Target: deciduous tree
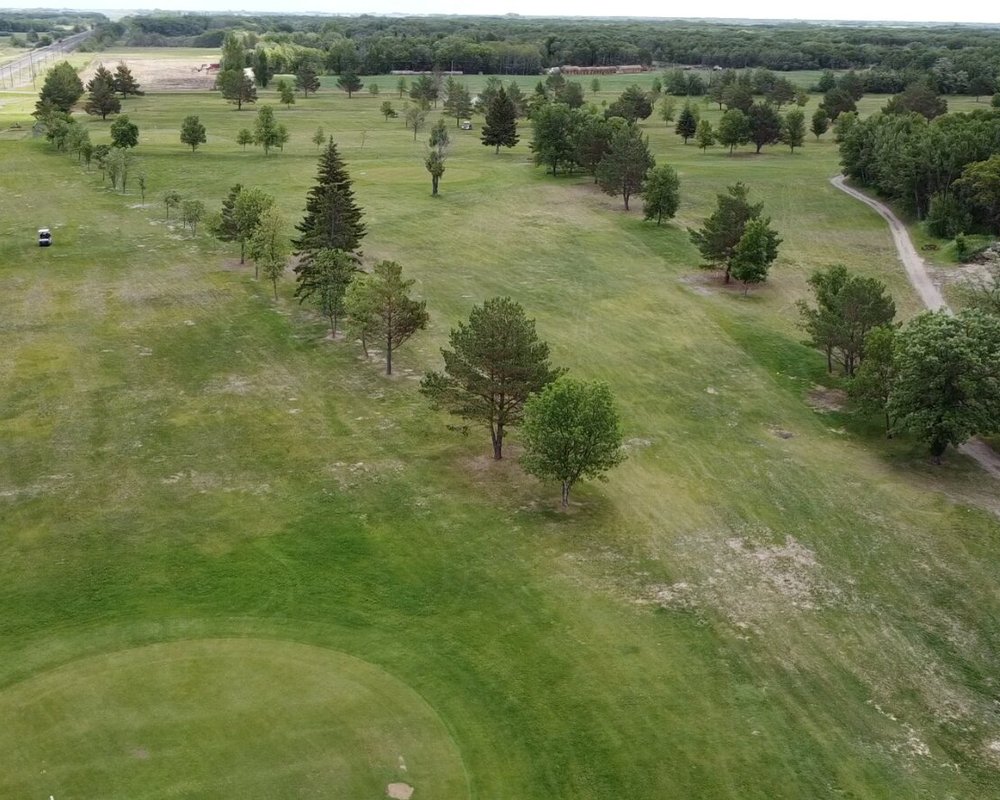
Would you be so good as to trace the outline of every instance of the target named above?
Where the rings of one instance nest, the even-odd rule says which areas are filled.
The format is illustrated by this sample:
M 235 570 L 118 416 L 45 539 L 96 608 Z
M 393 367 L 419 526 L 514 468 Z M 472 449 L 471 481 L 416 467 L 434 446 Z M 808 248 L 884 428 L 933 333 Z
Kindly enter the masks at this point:
M 255 119 L 253 136 L 254 144 L 263 147 L 265 156 L 268 155 L 270 148 L 282 145 L 279 127 L 275 119 L 273 108 L 267 104 L 259 108 Z
M 246 249 L 261 220 L 268 210 L 274 206 L 275 201 L 273 196 L 256 187 L 243 187 L 236 196 L 233 211 L 236 233 L 236 239 L 241 245 L 241 265 L 245 262 Z M 255 278 L 260 276 L 255 265 Z
M 695 138 L 698 147 L 704 151 L 707 151 L 707 148 L 714 145 L 716 140 L 716 135 L 712 128 L 711 124 L 707 119 L 703 119 L 698 122 L 698 126 L 696 131 Z
M 376 337 L 384 343 L 386 356 L 386 374 L 392 374 L 392 356 L 395 351 L 418 331 L 425 328 L 429 319 L 425 301 L 416 301 L 408 296 L 414 281 L 402 279 L 402 268 L 397 262 L 381 261 L 375 265 L 372 273 L 361 276 L 357 279 L 353 291 L 349 294 L 347 312 L 353 318 L 366 317 L 361 326 L 371 337 Z
M 471 94 L 465 85 L 453 79 L 449 79 L 446 85 L 446 95 L 444 106 L 445 113 L 456 120 L 456 127 L 458 127 L 463 119 L 467 119 L 472 114 L 472 105 Z
M 794 152 L 794 148 L 803 146 L 805 135 L 805 116 L 803 111 L 798 108 L 792 108 L 785 116 L 782 124 L 781 133 L 781 142 L 789 146 L 791 151 Z
M 238 132 L 236 141 L 245 149 L 247 144 L 253 144 L 253 134 L 248 128 L 243 128 Z
M 975 310 L 966 310 L 954 316 L 942 311 L 923 313 L 910 320 L 896 336 L 894 352 L 896 374 L 889 400 L 889 412 L 899 429 L 911 431 L 929 445 L 932 458 L 938 464 L 948 445 L 958 446 L 975 434 L 992 434 L 1000 429 L 1000 318 Z
M 193 153 L 199 145 L 207 142 L 207 135 L 205 126 L 200 121 L 199 116 L 195 115 L 189 115 L 183 119 L 180 131 L 180 139 L 182 143 L 189 145 Z
M 561 103 L 546 103 L 532 114 L 533 136 L 530 146 L 536 164 L 545 166 L 554 176 L 560 168 L 570 169 L 574 166 L 576 150 L 575 141 L 575 120 L 569 107 Z
M 191 228 L 192 233 L 196 233 L 197 224 L 203 218 L 205 210 L 204 202 L 196 199 L 186 199 L 181 202 L 182 223 Z
M 655 220 L 658 226 L 664 218 L 670 219 L 674 217 L 679 206 L 679 179 L 675 170 L 670 165 L 661 165 L 650 170 L 647 177 L 643 193 L 644 201 L 644 220 Z
M 766 280 L 770 266 L 776 258 L 781 240 L 770 226 L 770 218 L 758 217 L 747 222 L 743 234 L 734 249 L 730 264 L 732 276 L 744 284 L 744 296 L 748 293 L 750 286 L 762 283 Z
M 393 107 L 391 101 L 385 100 L 381 105 L 380 112 L 384 117 L 387 122 L 391 118 L 396 118 L 398 114 Z
M 524 410 L 523 435 L 526 450 L 520 461 L 527 472 L 543 480 L 555 480 L 561 483 L 561 506 L 567 509 L 571 488 L 582 478 L 602 478 L 604 473 L 624 460 L 621 425 L 610 388 L 604 383 L 587 383 L 563 375 L 527 399 Z
M 310 59 L 304 59 L 300 64 L 295 74 L 295 88 L 303 93 L 303 97 L 308 98 L 310 93 L 316 93 L 320 87 L 320 82 L 316 65 Z M 354 74 L 354 82 L 358 85 L 352 87 L 351 91 L 355 91 L 360 88 L 360 82 Z M 337 85 L 341 85 L 339 79 Z M 341 79 L 345 76 L 342 74 Z
M 284 273 L 289 252 L 289 241 L 287 237 L 285 220 L 273 204 L 262 213 L 248 244 L 248 253 L 254 261 L 257 269 L 272 283 L 274 298 L 277 301 L 277 281 Z
M 110 131 L 112 146 L 124 149 L 132 148 L 138 145 L 139 135 L 138 126 L 130 121 L 129 116 L 122 114 L 111 124 Z
M 889 403 L 896 374 L 894 349 L 895 345 L 895 327 L 884 325 L 872 329 L 866 336 L 864 345 L 865 357 L 859 366 L 852 381 L 848 385 L 848 393 L 855 400 L 862 411 L 871 414 L 880 414 L 884 417 L 885 434 L 887 438 L 892 438 L 892 420 L 889 410 Z
M 363 82 L 353 69 L 343 69 L 337 79 L 337 86 L 348 94 L 349 99 L 353 96 L 353 93 L 361 90 L 363 86 Z
M 632 122 L 646 119 L 652 114 L 653 105 L 649 95 L 636 85 L 631 85 L 604 111 L 607 117 L 617 116 Z
M 756 153 L 760 153 L 763 146 L 780 142 L 782 133 L 782 120 L 775 107 L 767 103 L 758 102 L 752 105 L 747 115 L 750 127 L 750 139 L 756 147 Z
M 358 273 L 357 261 L 352 255 L 343 251 L 323 249 L 316 253 L 309 271 L 299 275 L 295 295 L 301 303 L 310 298 L 331 323 L 331 337 L 335 337 L 339 319 L 345 314 L 345 297 L 352 280 Z
M 830 120 L 824 109 L 820 106 L 813 114 L 811 120 L 811 131 L 816 137 L 817 141 L 829 128 Z
M 487 425 L 490 429 L 494 459 L 502 458 L 504 438 L 509 428 L 518 425 L 523 417 L 524 404 L 532 393 L 540 391 L 562 373 L 549 365 L 549 346 L 537 337 L 534 321 L 527 318 L 522 307 L 508 297 L 498 297 L 472 309 L 468 323 L 461 323 L 449 333 L 449 349 L 442 349 L 445 371 L 428 373 L 421 382 L 421 392 L 436 404 L 465 419 Z
M 276 87 L 279 94 L 279 101 L 286 106 L 286 109 L 295 103 L 295 95 L 293 87 L 284 79 L 279 79 Z

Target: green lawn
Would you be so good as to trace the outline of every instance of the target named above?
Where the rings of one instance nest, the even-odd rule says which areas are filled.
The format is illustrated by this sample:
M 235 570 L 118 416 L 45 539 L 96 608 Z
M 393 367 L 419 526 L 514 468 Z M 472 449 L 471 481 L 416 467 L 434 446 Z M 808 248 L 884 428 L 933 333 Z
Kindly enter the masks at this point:
M 515 150 L 497 155 L 457 130 L 438 199 L 422 166 L 426 141 L 377 113 L 396 81 L 384 76 L 379 97 L 324 91 L 277 114 L 293 134 L 283 153 L 264 155 L 233 140 L 254 118 L 207 94 L 144 96 L 124 105 L 141 130 L 138 152 L 151 189 L 144 207 L 134 187 L 123 197 L 25 131 L 0 134 L 5 211 L 0 221 L 0 331 L 0 720 L 0 795 L 84 797 L 382 796 L 402 757 L 418 798 L 995 798 L 1000 765 L 995 656 L 1000 643 L 995 486 L 957 453 L 935 469 L 912 440 L 881 441 L 877 428 L 844 412 L 817 413 L 806 401 L 816 383 L 828 384 L 821 356 L 802 345 L 795 304 L 812 269 L 842 262 L 888 282 L 904 315 L 917 310 L 881 220 L 827 183 L 838 161 L 828 136 L 793 155 L 774 147 L 759 156 L 686 146 L 658 120 L 645 124 L 657 159 L 679 169 L 683 202 L 678 219 L 657 229 L 579 176 L 553 179 L 531 165 L 527 125 Z M 273 191 L 290 222 L 298 221 L 317 163 L 311 136 L 320 124 L 338 140 L 366 215 L 365 260 L 398 259 L 428 302 L 432 327 L 400 350 L 390 379 L 352 343 L 327 341 L 319 315 L 293 301 L 290 276 L 276 304 L 235 250 L 165 221 L 160 195 L 173 187 L 215 209 L 235 181 Z M 491 463 L 486 431 L 457 432 L 416 393 L 418 375 L 438 365 L 449 328 L 493 294 L 511 294 L 535 317 L 558 365 L 611 384 L 619 400 L 631 456 L 606 482 L 579 486 L 570 514 L 558 513 L 558 491 L 519 472 L 516 437 L 505 463 Z M 785 240 L 769 284 L 745 298 L 702 273 L 685 231 L 711 211 L 716 193 L 735 180 L 748 182 Z M 193 154 L 177 140 L 181 118 L 193 112 L 208 126 L 209 143 Z M 0 95 L 0 128 L 29 121 L 32 96 Z M 51 226 L 56 246 L 38 250 L 34 230 Z M 95 141 L 107 141 L 109 121 L 88 120 Z

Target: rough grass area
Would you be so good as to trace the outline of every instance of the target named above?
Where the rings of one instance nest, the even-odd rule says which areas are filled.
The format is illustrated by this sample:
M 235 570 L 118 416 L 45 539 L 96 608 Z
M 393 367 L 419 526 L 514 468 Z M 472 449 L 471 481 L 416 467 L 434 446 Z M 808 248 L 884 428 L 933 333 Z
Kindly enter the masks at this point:
M 657 228 L 595 190 L 589 177 L 549 178 L 531 165 L 526 125 L 517 148 L 497 155 L 457 129 L 438 199 L 423 168 L 426 141 L 377 113 L 396 81 L 384 76 L 380 95 L 347 97 L 329 88 L 276 113 L 292 134 L 284 152 L 266 156 L 233 140 L 254 119 L 210 94 L 147 95 L 124 104 L 141 129 L 138 152 L 151 189 L 143 206 L 133 184 L 125 197 L 25 132 L 0 137 L 5 207 L 0 226 L 0 720 L 0 758 L 12 796 L 175 796 L 189 791 L 173 765 L 188 762 L 206 792 L 252 796 L 251 775 L 273 796 L 376 796 L 403 782 L 419 797 L 596 798 L 996 798 L 1000 773 L 996 654 L 1000 644 L 995 486 L 957 453 L 935 469 L 912 440 L 883 441 L 878 427 L 833 402 L 822 356 L 802 345 L 795 306 L 811 270 L 840 262 L 888 282 L 905 316 L 918 310 L 880 219 L 827 183 L 838 164 L 832 141 L 733 155 L 686 146 L 657 119 L 645 123 L 656 158 L 679 169 L 683 203 L 677 220 Z M 432 326 L 401 349 L 391 380 L 351 342 L 329 340 L 319 315 L 294 301 L 289 278 L 275 303 L 232 248 L 180 229 L 158 201 L 169 188 L 217 207 L 233 182 L 271 190 L 291 222 L 298 219 L 317 163 L 311 136 L 319 124 L 340 143 L 369 226 L 364 259 L 396 258 L 428 301 Z M 416 393 L 416 377 L 437 365 L 450 327 L 483 299 L 502 292 L 520 300 L 552 346 L 553 360 L 579 377 L 608 380 L 619 400 L 631 457 L 606 482 L 581 485 L 570 514 L 558 513 L 558 489 L 524 476 L 513 459 L 493 464 L 485 430 L 462 435 Z M 715 194 L 737 179 L 747 181 L 786 241 L 768 284 L 744 298 L 701 270 L 686 232 L 712 209 Z M 345 656 L 358 659 L 374 708 L 342 704 Z M 199 113 L 210 140 L 194 154 L 177 140 L 182 117 Z M 0 95 L 0 127 L 29 118 L 32 95 Z M 185 653 L 189 671 L 144 661 L 157 652 Z M 246 659 L 198 642 L 244 640 Z M 52 227 L 56 246 L 37 249 L 34 229 Z M 109 122 L 86 120 L 95 142 L 107 141 Z M 148 795 L 117 783 L 148 775 Z M 402 740 L 374 747 L 405 720 Z

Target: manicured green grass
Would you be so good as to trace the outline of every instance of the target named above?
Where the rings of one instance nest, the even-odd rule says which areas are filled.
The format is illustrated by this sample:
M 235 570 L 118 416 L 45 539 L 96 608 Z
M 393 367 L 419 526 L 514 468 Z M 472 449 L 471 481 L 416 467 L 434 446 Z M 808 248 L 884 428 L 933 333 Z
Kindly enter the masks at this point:
M 840 262 L 888 281 L 904 315 L 917 310 L 880 219 L 827 183 L 838 167 L 833 142 L 733 155 L 686 146 L 658 120 L 645 124 L 656 158 L 681 174 L 683 204 L 678 219 L 657 229 L 579 176 L 553 179 L 531 165 L 526 125 L 517 149 L 497 155 L 457 130 L 438 199 L 422 166 L 426 142 L 377 114 L 389 88 L 376 97 L 324 92 L 277 114 L 293 135 L 284 153 L 241 152 L 234 135 L 254 119 L 205 94 L 146 96 L 125 103 L 141 130 L 140 156 L 152 196 L 117 195 L 42 141 L 0 136 L 6 211 L 0 223 L 0 326 L 5 344 L 0 363 L 0 718 L 13 721 L 0 749 L 16 793 L 47 792 L 40 770 L 59 775 L 63 796 L 133 795 L 122 782 L 151 774 L 148 796 L 217 796 L 214 753 L 231 764 L 232 794 L 338 796 L 329 777 L 351 767 L 341 796 L 379 796 L 390 777 L 381 751 L 367 749 L 403 718 L 432 733 L 396 740 L 420 797 L 535 798 L 996 797 L 995 653 L 1000 643 L 995 488 L 958 454 L 939 470 L 905 437 L 884 443 L 874 427 L 846 412 L 817 413 L 805 402 L 814 383 L 828 383 L 821 356 L 802 345 L 795 304 L 812 269 Z M 369 226 L 364 257 L 398 259 L 428 302 L 432 327 L 400 350 L 390 380 L 351 343 L 328 341 L 317 313 L 294 302 L 289 278 L 276 304 L 233 249 L 167 223 L 158 197 L 172 187 L 215 208 L 235 181 L 273 191 L 290 221 L 298 220 L 315 168 L 318 124 L 339 142 Z M 498 293 L 513 295 L 536 319 L 558 365 L 611 384 L 621 407 L 631 458 L 603 484 L 582 485 L 569 514 L 558 513 L 558 490 L 522 475 L 514 436 L 506 462 L 492 464 L 484 430 L 460 434 L 416 393 L 416 377 L 438 364 L 448 331 L 478 301 Z M 703 273 L 685 231 L 711 211 L 715 194 L 737 179 L 747 181 L 786 242 L 768 285 L 744 298 Z M 400 698 L 382 724 L 339 709 L 338 687 L 360 672 L 369 690 Z M 190 673 L 143 665 L 157 646 L 194 654 Z M 193 155 L 178 140 L 180 120 L 199 113 L 210 140 Z M 34 98 L 5 94 L 0 123 L 25 120 Z M 173 758 L 192 760 L 200 770 L 192 787 L 172 775 Z M 246 640 L 243 659 L 200 642 Z M 57 245 L 38 250 L 33 231 L 52 226 Z M 68 727 L 51 736 L 33 708 Z M 89 120 L 95 142 L 106 140 L 108 123 Z M 194 733 L 177 742 L 176 717 Z M 247 724 L 230 725 L 236 707 Z

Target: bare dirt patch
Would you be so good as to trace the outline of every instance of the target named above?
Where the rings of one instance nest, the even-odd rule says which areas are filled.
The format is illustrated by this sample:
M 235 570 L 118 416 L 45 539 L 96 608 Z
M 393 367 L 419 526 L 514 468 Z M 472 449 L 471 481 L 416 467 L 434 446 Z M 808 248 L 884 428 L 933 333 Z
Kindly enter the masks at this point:
M 205 56 L 170 57 L 151 59 L 128 57 L 117 57 L 113 54 L 103 54 L 101 58 L 93 60 L 81 74 L 81 80 L 86 84 L 102 64 L 112 72 L 120 61 L 124 60 L 144 92 L 194 91 L 212 90 L 217 72 L 208 72 L 209 61 Z
M 815 410 L 823 413 L 843 411 L 847 403 L 847 393 L 840 389 L 826 387 L 815 384 L 807 391 L 806 400 L 809 406 Z
M 699 553 L 700 557 L 691 559 L 683 579 L 668 585 L 660 584 L 647 586 L 644 597 L 637 600 L 641 604 L 653 604 L 665 609 L 696 611 L 703 609 L 719 612 L 740 629 L 763 630 L 769 620 L 776 615 L 812 611 L 843 603 L 844 593 L 826 575 L 813 550 L 788 534 L 781 543 L 768 543 L 771 531 L 755 531 L 744 535 L 719 539 L 707 533 L 688 537 L 680 543 L 677 553 L 681 561 L 688 561 L 685 552 Z
M 414 792 L 414 788 L 410 785 L 404 782 L 394 782 L 387 785 L 387 796 L 396 800 L 410 800 Z

